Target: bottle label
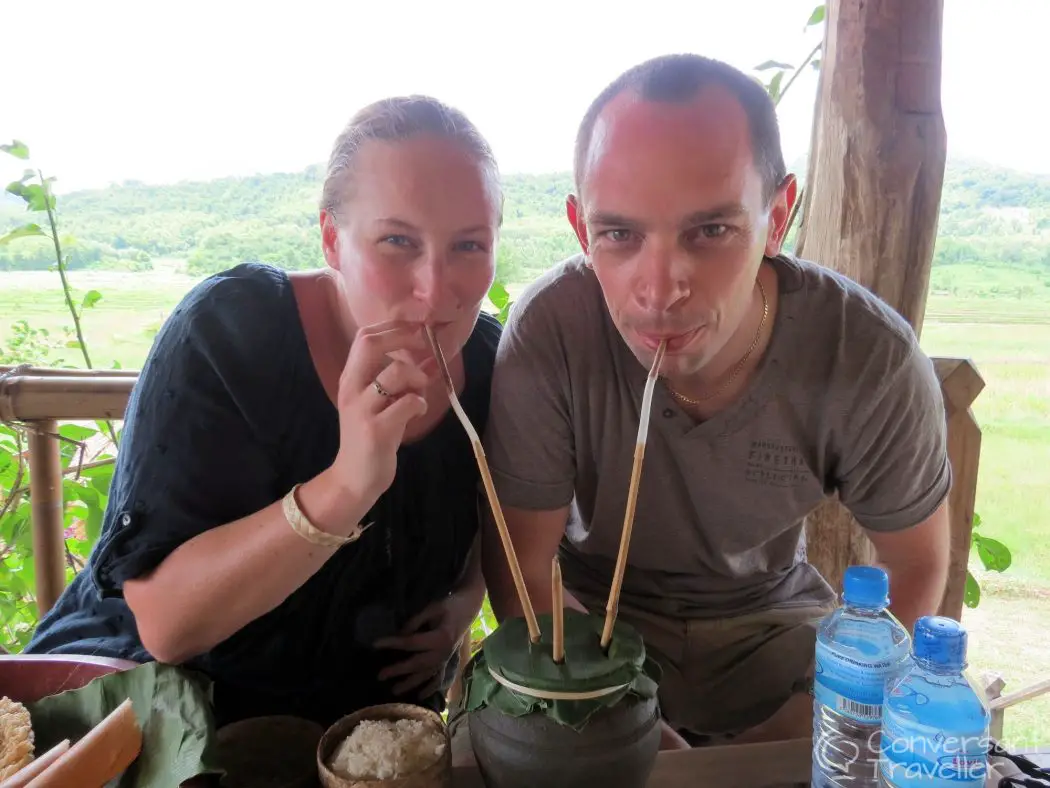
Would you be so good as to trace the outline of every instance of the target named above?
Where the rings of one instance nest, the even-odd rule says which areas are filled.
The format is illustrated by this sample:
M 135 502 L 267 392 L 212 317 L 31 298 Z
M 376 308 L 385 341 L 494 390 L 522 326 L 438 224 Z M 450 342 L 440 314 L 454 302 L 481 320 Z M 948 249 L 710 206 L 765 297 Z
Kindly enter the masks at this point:
M 886 783 L 897 788 L 983 788 L 987 777 L 988 737 L 924 724 L 914 719 L 903 719 L 888 708 L 882 724 L 879 765 L 879 774 Z
M 862 627 L 850 622 L 842 622 L 836 636 L 836 643 L 850 648 L 852 655 L 836 649 L 818 640 L 815 653 L 814 697 L 819 703 L 843 716 L 861 724 L 878 724 L 881 717 L 884 692 L 887 680 L 893 676 L 902 661 L 898 658 L 890 659 L 878 654 L 863 654 L 873 648 Z

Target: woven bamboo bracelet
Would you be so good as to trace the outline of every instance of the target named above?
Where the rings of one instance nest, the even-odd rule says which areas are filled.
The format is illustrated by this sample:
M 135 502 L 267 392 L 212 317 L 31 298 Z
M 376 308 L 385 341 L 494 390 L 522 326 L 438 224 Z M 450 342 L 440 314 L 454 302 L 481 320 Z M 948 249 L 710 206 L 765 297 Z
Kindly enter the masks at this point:
M 344 537 L 322 531 L 314 526 L 299 507 L 296 494 L 301 485 L 296 483 L 283 498 L 283 513 L 291 528 L 304 539 L 314 544 L 326 547 L 341 547 L 357 540 L 373 523 L 358 525 L 350 535 Z

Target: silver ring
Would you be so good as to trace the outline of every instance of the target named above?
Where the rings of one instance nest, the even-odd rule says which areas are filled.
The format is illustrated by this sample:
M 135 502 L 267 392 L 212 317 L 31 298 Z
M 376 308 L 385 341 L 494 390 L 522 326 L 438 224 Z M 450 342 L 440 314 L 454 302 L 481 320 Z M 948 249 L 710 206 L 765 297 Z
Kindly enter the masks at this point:
M 381 385 L 377 379 L 373 381 L 374 387 L 378 394 L 384 397 L 392 398 L 394 395 L 388 391 Z

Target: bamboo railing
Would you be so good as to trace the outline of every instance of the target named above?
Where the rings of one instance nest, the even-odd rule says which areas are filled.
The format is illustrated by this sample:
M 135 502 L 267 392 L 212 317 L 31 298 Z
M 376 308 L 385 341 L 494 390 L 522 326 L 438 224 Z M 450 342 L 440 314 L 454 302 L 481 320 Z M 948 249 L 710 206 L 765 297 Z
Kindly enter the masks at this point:
M 29 432 L 30 491 L 38 610 L 41 615 L 53 606 L 64 586 L 65 562 L 60 447 L 57 431 L 59 421 L 111 419 L 122 419 L 138 372 L 122 370 L 102 371 L 0 366 L 0 421 L 23 423 Z M 982 378 L 970 360 L 954 358 L 935 358 L 934 363 L 941 386 L 946 412 L 949 458 L 953 468 L 954 484 L 950 495 L 951 547 L 949 578 L 939 613 L 961 619 L 971 540 L 981 440 L 981 432 L 970 407 L 985 386 Z M 1000 729 L 1004 708 L 1050 691 L 1050 681 L 1045 681 L 1006 696 L 992 699 Z M 833 585 L 837 587 L 846 566 L 818 566 Z

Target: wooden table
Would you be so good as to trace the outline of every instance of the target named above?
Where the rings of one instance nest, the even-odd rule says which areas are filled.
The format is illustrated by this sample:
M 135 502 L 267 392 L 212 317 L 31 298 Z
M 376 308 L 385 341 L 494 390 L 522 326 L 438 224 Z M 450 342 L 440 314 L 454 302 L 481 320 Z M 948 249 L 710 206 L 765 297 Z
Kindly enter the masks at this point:
M 798 785 L 809 786 L 811 777 L 811 740 L 807 738 L 774 743 L 725 746 L 713 746 L 689 750 L 660 752 L 648 785 L 651 788 L 696 788 L 709 785 L 721 788 L 784 788 Z M 480 776 L 474 767 L 455 768 L 454 788 L 485 788 Z

